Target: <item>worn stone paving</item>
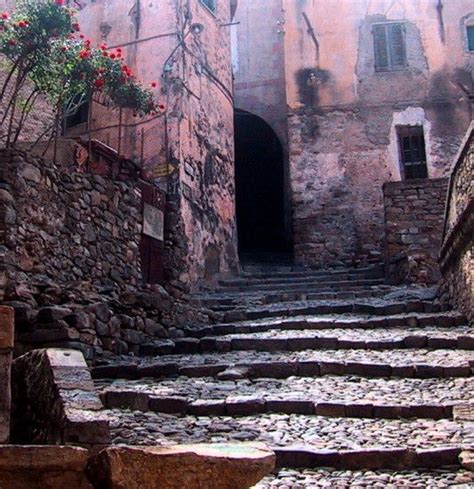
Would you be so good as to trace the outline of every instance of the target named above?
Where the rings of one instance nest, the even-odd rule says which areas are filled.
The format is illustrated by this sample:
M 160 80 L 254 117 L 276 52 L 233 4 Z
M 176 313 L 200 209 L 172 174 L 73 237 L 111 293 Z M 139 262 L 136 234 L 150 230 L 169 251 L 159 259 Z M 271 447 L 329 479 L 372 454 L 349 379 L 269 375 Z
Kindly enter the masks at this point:
M 275 447 L 298 446 L 304 445 L 313 449 L 336 450 L 352 450 L 375 447 L 404 447 L 420 449 L 461 446 L 467 448 L 474 446 L 474 423 L 461 421 L 420 419 L 414 420 L 393 420 L 345 418 L 329 418 L 321 416 L 269 414 L 254 416 L 231 417 L 227 416 L 205 417 L 168 415 L 155 413 L 123 410 L 106 410 L 110 418 L 114 442 L 141 445 L 156 444 L 164 446 L 179 443 L 250 441 L 263 442 Z
M 242 396 L 252 396 L 263 399 L 293 399 L 316 400 L 320 402 L 374 402 L 380 405 L 412 405 L 431 404 L 452 405 L 460 403 L 474 391 L 474 378 L 418 379 L 370 379 L 357 376 L 326 376 L 313 378 L 309 377 L 293 377 L 286 379 L 248 379 L 221 381 L 208 377 L 191 379 L 184 377 L 159 380 L 152 379 L 126 380 L 122 379 L 110 380 L 96 380 L 96 387 L 102 391 L 109 390 L 146 392 L 151 395 L 164 397 L 183 396 L 190 400 L 215 399 L 222 400 L 237 393 Z
M 474 351 L 464 350 L 453 350 L 441 349 L 437 350 L 423 349 L 418 349 L 408 352 L 403 349 L 395 349 L 387 351 L 368 350 L 333 350 L 329 349 L 319 351 L 307 350 L 295 352 L 270 352 L 240 351 L 221 353 L 205 353 L 197 355 L 164 355 L 159 359 L 160 363 L 174 362 L 187 367 L 194 365 L 237 365 L 255 362 L 300 362 L 304 361 L 327 362 L 351 362 L 381 364 L 396 366 L 416 365 L 453 366 L 469 366 L 474 363 Z M 137 364 L 144 366 L 156 363 L 156 358 L 150 357 L 138 360 Z
M 344 471 L 327 468 L 322 468 L 318 470 L 300 470 L 282 469 L 277 475 L 268 477 L 255 486 L 254 489 L 311 489 L 315 488 L 334 489 L 359 489 L 363 488 L 384 489 L 396 489 L 400 488 L 413 489 L 429 489 L 455 487 L 459 489 L 466 489 L 474 487 L 474 473 L 464 470 L 459 470 L 456 466 L 452 467 L 448 466 L 438 470 L 402 471 L 379 470 L 375 471 Z
M 112 359 L 94 370 L 95 384 L 106 405 L 114 443 L 146 445 L 170 445 L 179 443 L 259 441 L 276 448 L 279 467 L 307 467 L 311 470 L 283 469 L 261 482 L 256 488 L 449 487 L 463 484 L 474 488 L 474 475 L 456 466 L 442 468 L 455 463 L 461 450 L 474 447 L 474 421 L 468 416 L 453 417 L 453 412 L 461 412 L 474 393 L 474 329 L 460 313 L 448 311 L 434 300 L 434 290 L 417 287 L 363 286 L 347 283 L 341 293 L 331 290 L 330 274 L 321 273 L 322 294 L 293 294 L 284 290 L 285 284 L 292 284 L 288 289 L 306 288 L 310 279 L 303 273 L 276 270 L 247 276 L 243 280 L 222 281 L 217 293 L 202 292 L 194 299 L 214 310 L 216 324 L 207 326 L 189 326 L 182 337 L 157 341 L 143 349 L 149 356 Z M 360 283 L 373 278 L 371 269 L 345 275 Z M 246 283 L 260 290 L 257 295 Z M 232 291 L 232 287 L 242 287 L 243 291 Z M 388 469 L 368 471 L 367 467 Z M 282 284 L 283 291 L 274 292 Z M 431 468 L 413 470 L 427 465 Z M 316 339 L 321 342 L 304 343 Z

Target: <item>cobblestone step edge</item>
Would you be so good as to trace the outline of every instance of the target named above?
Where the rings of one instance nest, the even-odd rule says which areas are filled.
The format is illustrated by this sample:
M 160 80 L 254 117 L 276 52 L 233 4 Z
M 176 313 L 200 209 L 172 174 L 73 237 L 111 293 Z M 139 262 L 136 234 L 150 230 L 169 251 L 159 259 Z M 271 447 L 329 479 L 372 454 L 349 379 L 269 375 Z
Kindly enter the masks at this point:
M 106 390 L 99 395 L 105 407 L 109 409 L 126 409 L 142 411 L 150 411 L 168 414 L 203 416 L 250 416 L 262 414 L 296 414 L 335 417 L 393 419 L 405 419 L 424 418 L 437 420 L 442 419 L 452 419 L 454 404 L 448 404 L 438 405 L 434 404 L 398 405 L 365 403 L 315 402 L 308 400 L 296 400 L 264 399 L 252 396 L 230 397 L 224 400 L 208 399 L 192 401 L 182 396 L 156 396 L 147 392 L 128 390 Z
M 306 468 L 329 467 L 346 470 L 356 470 L 365 469 L 369 470 L 382 469 L 404 470 L 422 468 L 437 468 L 445 466 L 456 466 L 460 464 L 459 456 L 462 451 L 461 447 L 442 447 L 431 449 L 387 448 L 379 448 L 341 451 L 323 450 L 316 450 L 303 446 L 301 447 L 271 447 L 277 457 L 277 468 Z
M 269 338 L 223 338 L 205 337 L 200 339 L 192 338 L 182 338 L 174 341 L 170 340 L 159 342 L 155 344 L 145 344 L 140 347 L 140 355 L 149 356 L 183 354 L 189 354 L 213 352 L 248 351 L 270 352 L 287 351 L 322 350 L 326 349 L 339 350 L 357 349 L 366 350 L 385 350 L 423 348 L 436 349 L 451 349 L 474 350 L 474 335 L 462 335 L 452 338 L 430 336 L 419 334 L 411 334 L 395 339 L 362 341 L 332 337 Z
M 177 363 L 169 362 L 144 366 L 130 365 L 121 365 L 97 366 L 92 369 L 92 378 L 113 378 L 138 379 L 146 377 L 155 378 L 160 378 L 172 376 L 199 377 L 215 377 L 227 370 L 237 368 L 246 370 L 240 378 L 275 378 L 282 379 L 294 376 L 305 377 L 317 377 L 327 375 L 358 375 L 364 377 L 436 378 L 461 377 L 470 377 L 474 372 L 474 362 L 456 366 L 442 366 L 426 364 L 409 364 L 401 366 L 382 364 L 355 362 L 339 362 L 309 361 L 279 362 L 255 362 L 202 365 L 193 365 L 182 367 Z
M 223 323 L 230 323 L 249 320 L 285 317 L 291 317 L 307 315 L 314 316 L 332 314 L 364 314 L 376 316 L 387 316 L 412 312 L 421 312 L 434 314 L 447 311 L 435 304 L 430 304 L 423 307 L 423 311 L 409 311 L 406 304 L 378 305 L 374 305 L 354 303 L 348 303 L 336 304 L 321 304 L 313 306 L 301 307 L 296 306 L 287 308 L 270 310 L 271 309 L 235 309 L 225 312 L 223 316 Z M 463 321 L 468 322 L 461 314 L 451 314 L 455 316 L 463 317 Z M 440 317 L 446 317 L 446 315 L 440 315 Z

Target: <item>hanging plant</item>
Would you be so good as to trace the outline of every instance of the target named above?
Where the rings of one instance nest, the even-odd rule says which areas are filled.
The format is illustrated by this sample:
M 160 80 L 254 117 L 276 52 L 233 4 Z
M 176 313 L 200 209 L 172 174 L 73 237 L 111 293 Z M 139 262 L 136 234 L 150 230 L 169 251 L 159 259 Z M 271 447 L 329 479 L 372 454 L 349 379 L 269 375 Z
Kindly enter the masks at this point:
M 121 49 L 110 50 L 104 45 L 92 47 L 90 42 L 81 33 L 75 10 L 66 6 L 64 0 L 20 0 L 14 13 L 4 12 L 0 14 L 0 52 L 8 62 L 3 85 L 0 90 L 0 102 L 6 109 L 1 116 L 1 127 L 8 145 L 17 140 L 27 116 L 33 107 L 31 103 L 40 94 L 46 96 L 53 106 L 59 110 L 63 107 L 78 108 L 70 101 L 80 99 L 87 99 L 93 92 L 101 92 L 109 98 L 114 107 L 132 109 L 136 114 L 143 115 L 160 113 L 164 107 L 157 104 L 152 92 L 139 83 L 130 68 L 124 63 Z M 26 105 L 20 102 L 20 97 L 27 89 L 31 94 L 23 99 L 30 100 Z M 5 132 L 5 125 L 9 126 Z

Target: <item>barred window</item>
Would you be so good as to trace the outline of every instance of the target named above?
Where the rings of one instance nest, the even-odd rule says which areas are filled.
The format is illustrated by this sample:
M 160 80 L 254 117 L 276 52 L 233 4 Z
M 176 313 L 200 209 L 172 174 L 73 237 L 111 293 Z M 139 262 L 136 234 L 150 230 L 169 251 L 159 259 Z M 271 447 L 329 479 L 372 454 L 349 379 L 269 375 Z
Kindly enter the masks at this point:
M 428 178 L 426 159 L 425 142 L 423 128 L 422 126 L 401 126 L 397 128 L 399 140 L 399 144 L 401 160 L 401 166 L 403 179 Z
M 375 24 L 373 27 L 375 66 L 375 71 L 391 71 L 404 70 L 407 66 L 405 30 L 405 24 L 401 23 L 392 23 Z

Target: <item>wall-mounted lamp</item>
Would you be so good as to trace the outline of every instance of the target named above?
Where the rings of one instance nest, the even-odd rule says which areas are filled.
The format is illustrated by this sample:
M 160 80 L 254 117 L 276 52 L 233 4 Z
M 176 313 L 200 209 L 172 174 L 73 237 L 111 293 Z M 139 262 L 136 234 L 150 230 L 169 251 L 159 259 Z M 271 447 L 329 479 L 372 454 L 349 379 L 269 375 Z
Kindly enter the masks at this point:
M 200 23 L 195 23 L 191 24 L 189 31 L 194 35 L 200 35 L 204 30 L 204 25 Z

